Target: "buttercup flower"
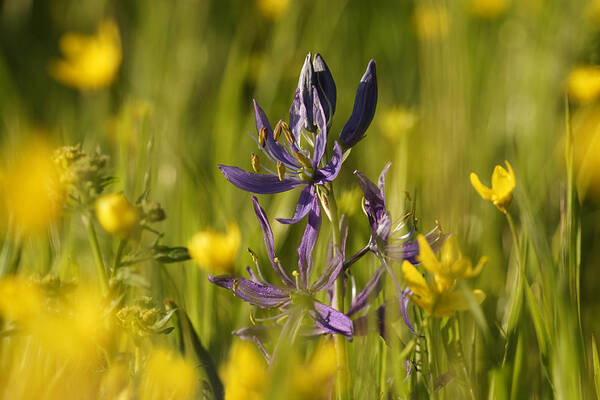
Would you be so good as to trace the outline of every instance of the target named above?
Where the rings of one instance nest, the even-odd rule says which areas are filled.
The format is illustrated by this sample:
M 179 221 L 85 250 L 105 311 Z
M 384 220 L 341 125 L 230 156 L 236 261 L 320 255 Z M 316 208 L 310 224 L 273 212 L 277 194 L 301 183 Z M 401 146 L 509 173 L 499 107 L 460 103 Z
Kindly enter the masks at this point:
M 250 343 L 243 341 L 236 341 L 231 348 L 228 361 L 220 370 L 220 374 L 225 384 L 225 399 L 230 400 L 262 400 L 267 390 L 270 379 L 269 373 L 267 365 L 255 348 Z
M 232 222 L 227 228 L 227 233 L 216 232 L 211 230 L 201 231 L 195 234 L 188 243 L 188 249 L 191 257 L 197 262 L 200 267 L 205 268 L 210 271 L 222 273 L 232 273 L 234 266 L 234 261 L 237 256 L 241 238 L 240 232 L 238 226 Z
M 483 199 L 490 201 L 501 211 L 506 214 L 512 199 L 512 193 L 516 184 L 515 174 L 509 162 L 505 161 L 508 171 L 499 165 L 495 166 L 492 176 L 492 187 L 490 188 L 482 184 L 477 174 L 473 173 L 470 174 L 470 179 L 473 186 Z
M 77 33 L 67 33 L 60 38 L 60 48 L 65 58 L 52 61 L 49 66 L 50 74 L 58 81 L 68 86 L 82 90 L 98 89 L 109 86 L 115 80 L 122 58 L 121 45 L 118 27 L 113 20 L 104 20 L 98 27 L 96 35 L 84 35 Z
M 104 194 L 96 200 L 95 209 L 97 218 L 101 226 L 108 232 L 124 238 L 130 235 L 139 223 L 139 215 L 137 209 L 127 200 L 123 194 L 120 193 Z
M 151 400 L 174 399 L 188 400 L 195 398 L 198 389 L 200 378 L 194 365 L 189 361 L 167 350 L 162 349 L 158 349 L 153 351 L 146 364 L 140 383 L 139 396 L 140 400 Z
M 477 17 L 484 18 L 489 18 L 491 19 L 500 16 L 508 8 L 510 4 L 510 0 L 469 0 L 468 5 L 468 11 L 473 15 Z
M 275 254 L 273 234 L 265 212 L 260 206 L 257 199 L 253 195 L 252 199 L 255 212 L 260 223 L 268 256 L 274 271 L 281 281 L 281 286 L 276 285 L 266 282 L 257 261 L 255 273 L 249 266 L 247 270 L 251 279 L 231 275 L 209 276 L 209 280 L 215 284 L 230 290 L 241 299 L 253 305 L 266 309 L 278 309 L 282 311 L 280 317 L 288 316 L 286 324 L 294 319 L 298 309 L 305 310 L 314 322 L 316 330 L 321 333 L 343 334 L 350 340 L 353 334 L 353 325 L 351 320 L 344 314 L 318 301 L 314 300 L 313 295 L 318 292 L 330 289 L 337 278 L 342 269 L 344 256 L 344 252 L 341 248 L 336 251 L 336 256 L 332 258 L 319 278 L 311 284 L 310 277 L 313 265 L 313 253 L 320 227 L 320 209 L 316 198 L 312 200 L 314 213 L 309 214 L 308 222 L 298 250 L 299 258 L 298 264 L 299 274 L 293 277 L 288 274 Z
M 412 293 L 410 297 L 418 306 L 437 317 L 441 317 L 453 315 L 457 311 L 465 310 L 469 308 L 468 302 L 462 291 L 456 289 L 457 280 L 467 279 L 477 276 L 487 261 L 487 257 L 482 257 L 474 268 L 469 258 L 464 258 L 460 252 L 454 237 L 449 237 L 441 248 L 441 260 L 437 258 L 423 235 L 419 235 L 417 239 L 420 247 L 420 253 L 417 259 L 421 261 L 423 266 L 432 276 L 431 283 L 427 281 L 411 262 L 405 260 L 402 266 L 404 278 Z M 485 293 L 477 289 L 472 291 L 473 296 L 479 304 L 485 299 Z
M 588 103 L 597 98 L 600 94 L 600 66 L 584 65 L 573 68 L 569 73 L 566 84 L 568 93 L 572 98 L 581 103 Z

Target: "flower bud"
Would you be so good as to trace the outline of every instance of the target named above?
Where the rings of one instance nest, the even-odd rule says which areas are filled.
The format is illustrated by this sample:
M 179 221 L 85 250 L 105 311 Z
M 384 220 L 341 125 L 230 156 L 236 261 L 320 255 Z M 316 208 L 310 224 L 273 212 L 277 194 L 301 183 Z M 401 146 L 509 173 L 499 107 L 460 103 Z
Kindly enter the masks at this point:
M 166 219 L 166 214 L 159 202 L 153 202 L 146 205 L 144 210 L 145 214 L 145 219 L 149 222 L 159 222 Z
M 351 116 L 342 130 L 340 134 L 340 141 L 346 149 L 352 147 L 362 139 L 372 120 L 376 110 L 378 90 L 377 90 L 376 67 L 375 61 L 371 60 L 368 65 L 367 69 L 360 82 L 357 90 L 353 110 Z
M 137 209 L 120 193 L 113 193 L 101 196 L 96 200 L 95 207 L 96 216 L 103 229 L 110 233 L 124 238 L 130 235 L 137 226 L 139 222 L 139 217 Z

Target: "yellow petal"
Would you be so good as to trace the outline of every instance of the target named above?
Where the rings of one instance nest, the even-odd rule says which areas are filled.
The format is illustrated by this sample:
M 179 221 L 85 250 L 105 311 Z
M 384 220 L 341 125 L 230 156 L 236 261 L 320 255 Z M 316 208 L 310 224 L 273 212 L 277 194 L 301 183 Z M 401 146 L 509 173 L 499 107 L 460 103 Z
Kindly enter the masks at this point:
M 417 239 L 419 246 L 419 254 L 417 258 L 423 265 L 427 270 L 435 275 L 440 274 L 441 269 L 441 265 L 430 246 L 426 239 L 423 235 L 418 235 Z
M 408 261 L 404 260 L 402 268 L 404 279 L 406 283 L 414 294 L 423 297 L 431 297 L 431 291 L 429 286 L 419 271 Z
M 447 238 L 442 247 L 441 252 L 441 262 L 445 270 L 446 268 L 450 269 L 450 267 L 454 262 L 462 257 L 458 245 L 458 243 L 455 236 L 452 235 Z
M 482 184 L 478 177 L 476 173 L 471 173 L 470 175 L 470 179 L 471 183 L 474 188 L 480 195 L 483 199 L 492 201 L 492 190 L 486 186 Z
M 492 192 L 499 198 L 503 198 L 507 196 L 511 193 L 515 186 L 514 176 L 501 166 L 497 165 L 494 170 L 492 177 Z

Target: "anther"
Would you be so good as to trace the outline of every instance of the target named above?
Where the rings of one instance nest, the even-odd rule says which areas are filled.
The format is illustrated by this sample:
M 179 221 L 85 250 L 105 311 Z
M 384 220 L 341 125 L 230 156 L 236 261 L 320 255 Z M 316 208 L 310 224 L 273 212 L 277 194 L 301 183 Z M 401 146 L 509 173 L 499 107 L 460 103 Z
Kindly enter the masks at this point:
M 277 141 L 278 141 L 282 131 L 282 123 L 285 123 L 281 120 L 279 120 L 276 125 L 274 129 L 274 140 Z
M 283 181 L 286 172 L 286 168 L 282 162 L 280 161 L 278 161 L 277 166 L 277 170 L 278 176 L 280 181 Z
M 247 249 L 251 256 L 254 262 L 257 262 L 258 259 L 256 253 L 251 249 L 249 248 Z
M 265 127 L 262 127 L 259 132 L 259 136 L 258 141 L 259 139 L 259 144 L 263 147 L 265 147 L 266 143 L 266 138 L 267 132 Z
M 252 168 L 255 173 L 258 173 L 260 169 L 260 162 L 259 158 L 256 154 L 252 153 L 251 158 L 251 162 Z
M 313 170 L 311 162 L 303 153 L 299 152 L 294 152 L 294 155 L 297 160 L 301 163 L 306 170 L 312 173 Z
M 282 122 L 282 130 L 289 144 L 295 144 L 295 141 L 293 137 L 288 124 L 284 122 Z

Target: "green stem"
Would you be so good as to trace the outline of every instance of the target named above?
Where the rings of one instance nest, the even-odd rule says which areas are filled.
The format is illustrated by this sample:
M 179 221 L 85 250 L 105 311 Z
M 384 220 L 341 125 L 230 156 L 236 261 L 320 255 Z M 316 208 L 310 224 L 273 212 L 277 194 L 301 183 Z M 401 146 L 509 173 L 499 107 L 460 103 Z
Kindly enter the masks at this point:
M 118 269 L 121 265 L 121 260 L 125 251 L 125 250 L 127 243 L 127 239 L 120 239 L 119 243 L 115 257 L 113 263 L 111 274 L 114 277 L 116 274 Z
M 525 278 L 525 284 L 529 284 L 526 281 L 524 265 L 521 252 L 519 240 L 515 225 L 512 217 L 507 211 L 505 214 L 509 224 L 517 254 L 518 270 L 519 275 Z
M 87 213 L 82 216 L 83 222 L 86 227 L 90 244 L 92 248 L 93 255 L 97 271 L 100 282 L 102 292 L 104 295 L 108 294 L 108 290 L 109 288 L 107 275 L 100 249 L 96 233 L 93 224 L 91 213 Z
M 346 343 L 345 338 L 341 335 L 334 335 L 334 344 L 336 352 L 337 375 L 336 376 L 336 396 L 338 400 L 343 400 L 348 392 L 348 377 L 347 366 Z M 324 196 L 326 209 L 331 223 L 334 248 L 334 253 L 341 245 L 341 234 L 339 224 L 339 218 L 336 201 L 332 185 L 330 184 L 327 191 Z M 333 308 L 343 313 L 344 311 L 344 299 L 343 274 L 340 274 L 335 283 L 334 288 L 334 293 L 332 305 Z

